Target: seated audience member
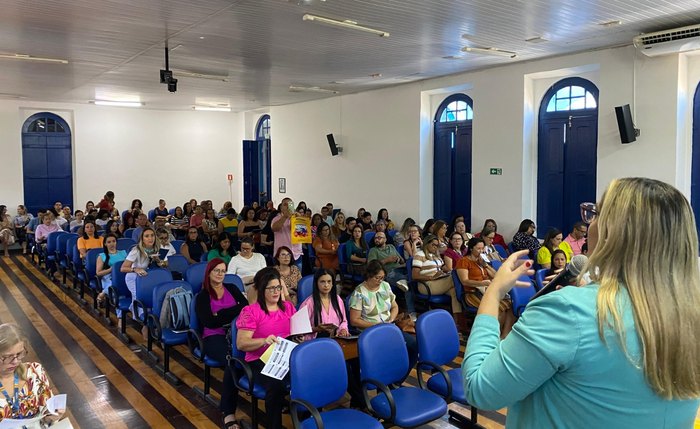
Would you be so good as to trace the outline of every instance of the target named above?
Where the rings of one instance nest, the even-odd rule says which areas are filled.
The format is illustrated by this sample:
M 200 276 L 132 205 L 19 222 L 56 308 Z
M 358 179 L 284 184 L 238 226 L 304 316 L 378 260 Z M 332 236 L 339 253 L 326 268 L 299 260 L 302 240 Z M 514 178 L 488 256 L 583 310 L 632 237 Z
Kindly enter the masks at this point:
M 321 223 L 323 223 L 323 218 L 320 214 L 316 213 L 317 214 L 313 214 L 311 218 L 311 222 L 312 238 L 315 239 L 317 235 L 318 228 Z
M 448 225 L 448 230 L 447 234 L 450 236 L 457 228 L 457 224 L 460 223 L 465 223 L 465 231 L 466 229 L 466 225 L 464 215 L 460 214 L 454 214 L 452 218 L 450 223 Z
M 347 269 L 350 274 L 363 275 L 365 271 L 367 262 L 367 244 L 364 238 L 364 231 L 362 225 L 355 225 L 352 230 L 352 238 L 345 243 L 345 254 L 348 266 Z
M 377 217 L 377 221 L 382 220 L 385 222 L 386 226 L 386 230 L 387 232 L 395 229 L 395 224 L 389 219 L 388 210 L 385 208 L 381 208 L 378 213 Z
M 174 214 L 170 217 L 169 222 L 170 228 L 172 232 L 176 239 L 184 239 L 186 235 L 186 232 L 189 227 L 189 220 L 184 214 L 183 210 L 179 205 L 175 209 Z
M 409 236 L 409 228 L 414 225 L 415 225 L 415 221 L 411 217 L 406 218 L 399 231 L 397 231 L 393 238 L 395 243 L 399 244 L 403 244 L 407 240 Z
M 181 247 L 180 252 L 187 260 L 189 264 L 192 264 L 200 262 L 203 255 L 208 253 L 208 249 L 205 243 L 200 238 L 198 229 L 194 226 L 190 226 L 187 234 L 186 239 Z
M 7 212 L 7 207 L 4 205 L 0 205 L 0 244 L 2 244 L 4 251 L 4 256 L 9 257 L 9 246 L 13 245 L 16 241 L 14 225 L 12 220 L 10 216 Z
M 550 266 L 545 276 L 546 278 L 560 273 L 566 267 L 567 261 L 566 255 L 564 251 L 560 249 L 556 249 L 552 254 L 551 259 Z
M 337 272 L 339 268 L 339 260 L 337 252 L 339 247 L 339 241 L 332 235 L 330 227 L 327 223 L 323 222 L 319 225 L 317 235 L 312 244 L 316 255 L 316 267 L 320 267 L 333 270 Z
M 106 225 L 110 220 L 111 216 L 111 212 L 104 210 L 100 209 L 95 220 L 96 225 L 100 229 L 104 229 Z
M 77 242 L 77 247 L 80 254 L 80 257 L 84 259 L 89 249 L 103 248 L 103 237 L 95 235 L 97 228 L 93 221 L 88 220 L 84 222 L 82 237 L 79 238 Z
M 42 223 L 37 226 L 35 233 L 35 240 L 37 244 L 44 245 L 46 240 L 48 236 L 51 232 L 56 232 L 62 229 L 54 222 L 55 216 L 53 210 L 47 210 L 41 219 Z
M 300 209 L 305 213 L 308 208 L 306 203 L 304 202 L 306 201 L 300 201 L 296 207 L 295 211 L 299 211 Z
M 435 219 L 429 218 L 425 223 L 421 231 L 422 237 L 432 234 L 432 229 L 433 225 L 436 221 Z
M 258 224 L 258 228 L 261 230 L 266 225 L 268 216 L 269 214 L 268 210 L 264 209 L 265 208 L 261 208 L 256 211 L 254 219 Z
M 95 208 L 95 206 L 94 202 L 89 200 L 89 201 L 86 202 L 85 208 L 85 212 L 86 214 L 91 211 L 91 210 Z
M 494 219 L 486 219 L 486 220 L 482 229 L 483 230 L 488 228 L 494 230 L 495 234 L 493 241 L 493 244 L 497 244 L 501 246 L 506 250 L 508 250 L 508 247 L 503 236 L 497 233 L 497 225 Z M 534 222 L 533 225 L 534 227 Z
M 313 213 L 311 209 L 306 209 L 304 212 L 304 216 L 310 218 L 313 216 Z M 301 214 L 300 215 L 301 217 Z
M 223 232 L 219 234 L 219 235 L 215 245 L 208 253 L 207 259 L 210 261 L 217 258 L 223 260 L 225 264 L 226 262 L 227 268 L 230 261 L 235 254 L 235 250 L 231 247 L 232 241 L 230 236 L 227 232 Z
M 198 319 L 203 327 L 202 336 L 205 354 L 216 361 L 226 362 L 230 351 L 230 344 L 227 338 L 227 326 L 234 322 L 248 302 L 246 298 L 234 284 L 224 283 L 226 271 L 226 262 L 218 258 L 213 258 L 207 265 L 201 290 L 195 298 L 195 305 Z M 242 428 L 234 417 L 238 401 L 238 391 L 235 386 L 232 372 L 229 365 L 224 366 L 223 386 L 219 408 L 224 417 L 224 427 L 238 429 Z
M 362 217 L 364 214 L 366 210 L 362 207 L 357 210 L 357 214 L 356 218 L 358 223 L 361 223 L 362 219 Z
M 13 220 L 15 235 L 16 239 L 21 245 L 23 251 L 23 255 L 27 253 L 27 234 L 26 229 L 28 225 L 33 218 L 32 214 L 27 212 L 24 205 L 18 205 L 17 214 Z
M 497 272 L 481 257 L 484 247 L 484 240 L 479 237 L 474 237 L 468 241 L 467 248 L 468 252 L 466 256 L 459 261 L 456 268 L 459 279 L 464 288 L 467 302 L 470 306 L 478 308 L 484 293 Z M 513 327 L 515 320 L 510 299 L 504 298 L 500 301 L 498 319 L 501 327 L 500 334 L 501 338 L 505 338 Z
M 346 231 L 345 216 L 342 211 L 336 214 L 334 221 L 331 227 L 331 231 L 333 235 L 337 238 L 340 243 L 343 243 L 348 240 L 342 241 L 340 239 L 342 234 Z
M 442 256 L 446 250 L 448 244 L 447 231 L 448 227 L 446 223 L 441 220 L 437 220 L 431 227 L 432 234 L 437 238 L 439 245 L 438 249 L 438 253 Z
M 555 228 L 551 228 L 545 236 L 543 244 L 537 252 L 537 263 L 543 268 L 549 268 L 552 254 L 556 249 L 560 249 L 564 251 L 567 258 L 568 263 L 573 255 L 572 249 L 567 242 L 563 241 L 562 232 Z
M 74 214 L 75 216 L 74 220 L 70 221 L 69 228 L 71 232 L 78 227 L 83 226 L 84 216 L 85 218 L 84 212 L 80 210 L 76 210 Z
M 282 380 L 260 375 L 265 364 L 259 359 L 269 346 L 278 342 L 277 337 L 285 338 L 290 336 L 291 330 L 290 320 L 296 311 L 294 306 L 291 302 L 283 300 L 281 282 L 279 272 L 273 268 L 267 267 L 257 273 L 254 280 L 254 287 L 257 292 L 257 300 L 243 308 L 236 322 L 238 333 L 236 340 L 238 349 L 246 353 L 245 360 L 252 368 L 256 382 L 262 386 L 267 393 L 265 399 L 266 420 L 265 427 L 269 429 L 282 429 L 282 410 L 285 404 L 285 397 L 287 393 L 288 375 Z
M 536 228 L 535 223 L 529 219 L 524 219 L 520 224 L 517 232 L 513 238 L 512 244 L 515 251 L 522 250 L 529 250 L 530 259 L 534 259 L 541 246 L 540 242 L 534 235 Z
M 365 231 L 370 231 L 374 229 L 374 224 L 372 220 L 372 216 L 370 212 L 366 211 L 362 214 L 362 216 L 363 217 L 359 218 L 362 226 Z
M 232 203 L 231 201 L 225 201 L 221 209 L 217 214 L 217 217 L 220 219 L 227 216 L 228 210 L 232 208 L 233 208 Z
M 112 267 L 115 263 L 126 260 L 127 251 L 117 249 L 117 235 L 108 232 L 103 238 L 103 252 L 99 256 L 96 263 L 96 275 L 100 278 L 102 289 L 97 298 L 100 305 L 103 306 L 105 301 L 108 288 L 112 285 Z
M 423 248 L 417 251 L 413 258 L 412 267 L 412 279 L 418 282 L 417 287 L 418 291 L 422 293 L 428 293 L 425 289 L 427 287 L 432 295 L 449 295 L 451 299 L 451 310 L 456 323 L 461 332 L 465 332 L 467 327 L 467 321 L 458 298 L 457 298 L 452 278 L 445 267 L 444 262 L 438 253 L 439 239 L 433 235 L 427 235 L 424 240 Z
M 260 232 L 261 229 L 259 223 L 255 219 L 255 211 L 252 207 L 244 207 L 241 211 L 241 216 L 244 218 L 238 224 L 237 234 L 239 241 L 246 237 L 254 240 L 255 235 Z
M 104 229 L 106 233 L 110 233 L 114 234 L 117 238 L 123 238 L 122 230 L 122 226 L 119 222 L 119 221 L 114 220 L 110 220 L 106 225 Z
M 294 213 L 293 210 L 294 206 L 293 201 L 289 198 L 284 198 L 280 205 L 280 214 L 274 217 L 271 229 L 274 233 L 274 252 L 276 253 L 280 246 L 286 246 L 292 250 L 295 262 L 300 267 L 302 252 L 302 248 L 301 244 L 291 244 L 291 217 Z
M 0 422 L 8 423 L 10 427 L 22 427 L 12 425 L 3 420 L 10 419 L 24 420 L 38 417 L 44 414 L 47 401 L 54 395 L 48 376 L 40 362 L 23 362 L 27 355 L 28 339 L 16 324 L 8 323 L 0 324 L 0 374 L 1 388 L 4 394 L 0 396 Z M 41 426 L 46 427 L 61 419 L 66 409 L 58 409 L 56 415 L 45 415 L 41 419 Z
M 422 240 L 421 233 L 420 229 L 418 225 L 414 224 L 408 228 L 408 235 L 406 239 L 403 243 L 404 245 L 404 259 L 407 260 L 415 255 L 417 251 L 421 249 L 422 245 Z
M 133 199 L 131 205 L 130 210 L 133 212 L 137 210 L 138 210 L 139 213 L 143 211 L 143 204 L 141 200 L 139 199 Z
M 33 217 L 29 222 L 29 223 L 26 228 L 26 232 L 29 234 L 34 234 L 38 225 L 42 224 L 43 219 L 43 215 L 48 211 L 45 209 L 39 209 L 37 215 L 37 217 Z
M 337 236 L 339 243 L 345 243 L 352 239 L 353 235 L 353 230 L 356 225 L 356 219 L 353 217 L 346 217 L 344 222 L 345 228 L 341 232 L 339 236 Z M 336 221 L 337 223 L 338 216 L 336 216 Z
M 228 265 L 227 274 L 236 274 L 241 278 L 246 286 L 251 286 L 254 281 L 255 274 L 262 269 L 266 267 L 266 260 L 262 254 L 254 252 L 254 245 L 253 240 L 249 237 L 245 237 L 241 242 L 240 251 L 236 256 L 232 257 Z
M 62 205 L 60 202 L 56 202 L 53 209 L 49 210 L 52 211 L 54 215 L 54 221 L 59 228 L 63 230 L 63 226 L 67 223 L 69 224 L 70 219 L 66 219 L 63 213 L 62 209 Z M 57 205 L 60 208 L 56 209 Z
M 202 232 L 202 225 L 204 218 L 204 214 L 203 210 L 201 206 L 197 206 L 194 208 L 194 212 L 189 218 L 190 223 L 190 227 L 194 227 L 198 229 L 198 231 Z
M 385 233 L 386 243 L 387 244 L 394 245 L 394 243 L 393 239 L 389 236 L 386 222 L 383 220 L 378 220 L 375 224 L 375 233 L 380 232 L 381 232 Z M 370 244 L 370 248 L 374 246 L 375 244 L 373 240 Z
M 135 228 L 132 234 L 132 238 L 139 236 L 143 230 L 147 227 L 151 227 L 151 225 L 146 214 L 140 211 L 136 217 L 135 223 Z
M 384 268 L 386 275 L 385 279 L 393 289 L 401 291 L 404 295 L 406 303 L 406 309 L 411 317 L 415 320 L 416 316 L 413 291 L 409 289 L 407 281 L 407 274 L 404 260 L 393 245 L 385 243 L 387 238 L 386 233 L 380 231 L 375 234 L 374 238 L 375 246 L 369 250 L 367 261 L 378 260 Z
M 443 256 L 443 259 L 445 263 L 445 268 L 448 272 L 455 268 L 457 260 L 461 259 L 466 252 L 466 248 L 462 234 L 455 230 L 451 235 L 448 244 L 448 246 Z
M 334 222 L 332 216 L 332 210 L 330 213 L 328 206 L 323 206 L 321 209 L 321 213 L 322 221 L 332 226 Z
M 302 277 L 301 272 L 298 267 L 294 264 L 292 252 L 287 246 L 281 246 L 275 255 L 275 263 L 274 267 L 279 271 L 282 282 L 286 288 L 289 299 L 297 306 L 297 286 Z
M 155 217 L 156 216 L 161 216 L 166 218 L 166 221 L 170 216 L 169 212 L 166 206 L 166 202 L 164 199 L 160 199 L 158 205 L 154 210 Z
M 107 191 L 104 196 L 99 202 L 96 208 L 106 210 L 110 212 L 114 209 L 115 203 L 114 205 L 114 200 L 115 196 L 113 191 Z
M 572 250 L 573 256 L 583 254 L 583 247 L 586 242 L 586 236 L 588 228 L 584 222 L 575 222 L 572 232 L 563 240 L 569 244 Z
M 159 256 L 163 263 L 162 267 L 163 266 L 167 266 L 167 262 L 169 257 L 176 254 L 179 251 L 171 244 L 172 238 L 167 229 L 161 227 L 161 228 L 156 229 L 156 235 L 158 240 L 159 252 Z
M 194 213 L 194 208 L 191 204 L 190 202 L 185 202 L 182 207 L 183 207 L 183 214 L 189 219 Z
M 454 231 L 459 233 L 462 235 L 464 242 L 466 242 L 474 236 L 468 232 L 466 226 L 466 224 L 462 221 L 458 221 L 454 226 Z
M 386 273 L 380 261 L 375 260 L 368 263 L 364 282 L 357 286 L 351 296 L 349 304 L 350 310 L 349 318 L 351 326 L 362 330 L 381 323 L 395 323 L 399 310 L 394 294 L 389 284 L 384 280 Z M 415 335 L 402 330 L 408 351 L 409 361 L 409 370 L 416 364 L 418 351 Z
M 166 218 L 162 216 L 156 216 L 156 217 L 153 223 L 153 228 L 157 231 L 162 229 L 163 230 L 168 234 L 168 237 L 169 241 L 174 241 L 176 237 L 172 233 Z
M 484 251 L 490 261 L 496 260 L 501 262 L 504 260 L 497 250 L 494 245 L 495 235 L 496 235 L 495 231 L 489 228 L 485 228 L 485 229 L 481 231 L 479 237 L 483 239 L 485 244 Z
M 272 229 L 272 223 L 274 219 L 279 213 L 278 211 L 273 209 L 268 215 L 265 224 L 262 229 L 260 235 L 260 243 L 259 248 L 260 252 L 267 256 L 271 256 L 273 254 L 274 244 L 274 233 Z
M 218 225 L 218 229 L 219 233 L 223 232 L 227 232 L 231 236 L 234 241 L 234 246 L 237 241 L 238 233 L 238 229 L 239 223 L 235 209 L 231 208 L 227 211 L 226 217 L 219 219 Z

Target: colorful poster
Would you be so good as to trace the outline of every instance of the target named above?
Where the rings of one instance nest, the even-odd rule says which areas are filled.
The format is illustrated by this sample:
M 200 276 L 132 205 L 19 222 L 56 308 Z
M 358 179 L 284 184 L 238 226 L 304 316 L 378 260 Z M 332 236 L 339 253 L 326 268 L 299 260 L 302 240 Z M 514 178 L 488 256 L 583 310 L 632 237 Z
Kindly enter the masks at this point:
M 310 219 L 306 217 L 292 216 L 290 221 L 291 229 L 291 244 L 298 244 L 311 243 L 312 239 Z

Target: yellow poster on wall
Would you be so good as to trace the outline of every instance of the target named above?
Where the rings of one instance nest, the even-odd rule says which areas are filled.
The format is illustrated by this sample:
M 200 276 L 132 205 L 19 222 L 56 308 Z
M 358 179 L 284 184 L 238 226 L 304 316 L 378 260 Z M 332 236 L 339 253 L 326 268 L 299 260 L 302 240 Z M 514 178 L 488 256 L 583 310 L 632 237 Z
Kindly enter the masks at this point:
M 291 217 L 290 221 L 291 229 L 291 244 L 298 244 L 311 243 L 312 239 L 310 218 L 306 217 L 299 217 L 295 215 Z

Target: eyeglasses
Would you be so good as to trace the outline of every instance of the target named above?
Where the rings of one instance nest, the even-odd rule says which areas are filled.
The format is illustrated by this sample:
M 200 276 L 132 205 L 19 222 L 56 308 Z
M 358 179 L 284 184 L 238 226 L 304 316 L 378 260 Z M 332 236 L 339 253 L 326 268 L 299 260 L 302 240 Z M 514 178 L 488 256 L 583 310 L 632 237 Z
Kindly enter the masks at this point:
M 385 276 L 381 276 L 377 275 L 379 276 L 374 276 L 373 279 L 379 282 L 383 281 L 385 278 Z
M 276 286 L 266 287 L 265 290 L 267 291 L 274 292 L 278 292 L 282 290 L 282 286 L 280 285 Z
M 0 360 L 3 364 L 8 363 L 10 363 L 16 360 L 21 362 L 26 356 L 28 352 L 27 351 L 26 349 L 21 352 L 13 355 L 8 355 L 0 356 Z
M 251 251 L 254 249 L 251 247 L 241 247 L 240 250 L 242 252 L 246 252 Z
M 595 203 L 587 202 L 580 204 L 580 210 L 582 221 L 588 224 L 592 223 L 598 215 L 597 207 Z
M 291 257 L 291 254 L 287 253 L 281 253 L 280 252 L 279 257 Z
M 217 274 L 226 274 L 226 270 L 224 269 L 212 269 L 211 272 Z

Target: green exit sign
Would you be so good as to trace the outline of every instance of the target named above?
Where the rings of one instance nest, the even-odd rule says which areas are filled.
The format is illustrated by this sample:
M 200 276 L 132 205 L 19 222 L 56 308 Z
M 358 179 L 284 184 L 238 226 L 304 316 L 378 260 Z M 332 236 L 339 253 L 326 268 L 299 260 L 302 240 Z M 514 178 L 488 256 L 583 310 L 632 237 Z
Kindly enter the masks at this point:
M 502 168 L 490 168 L 490 175 L 502 175 Z

